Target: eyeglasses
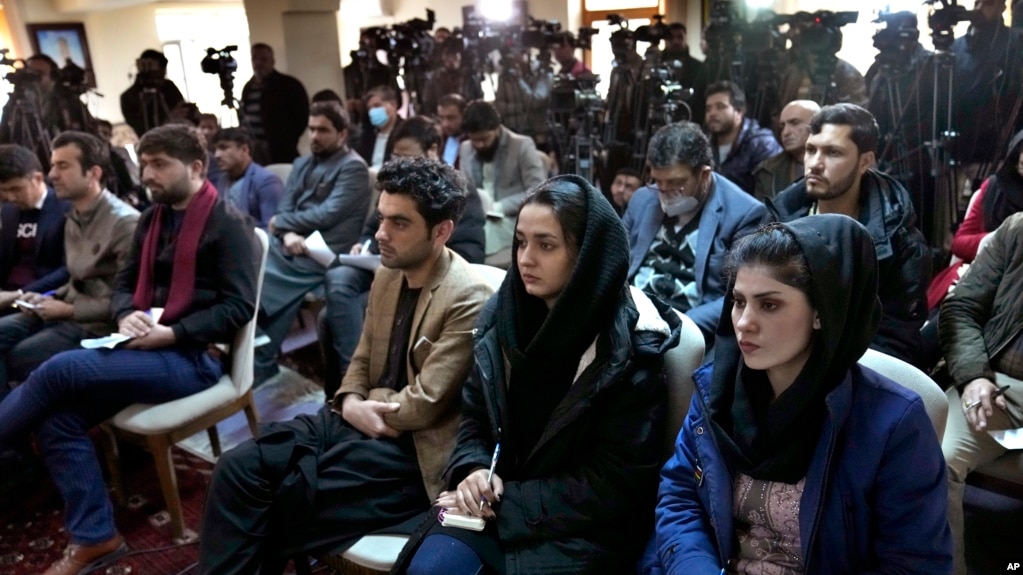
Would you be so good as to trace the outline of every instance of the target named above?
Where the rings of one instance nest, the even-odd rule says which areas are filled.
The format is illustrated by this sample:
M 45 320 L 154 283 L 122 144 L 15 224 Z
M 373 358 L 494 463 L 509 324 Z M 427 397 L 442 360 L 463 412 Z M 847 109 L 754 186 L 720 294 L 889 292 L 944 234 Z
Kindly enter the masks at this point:
M 662 193 L 670 195 L 684 193 L 690 179 L 677 178 L 668 180 L 660 181 L 656 179 L 652 179 L 648 185 L 650 188 Z

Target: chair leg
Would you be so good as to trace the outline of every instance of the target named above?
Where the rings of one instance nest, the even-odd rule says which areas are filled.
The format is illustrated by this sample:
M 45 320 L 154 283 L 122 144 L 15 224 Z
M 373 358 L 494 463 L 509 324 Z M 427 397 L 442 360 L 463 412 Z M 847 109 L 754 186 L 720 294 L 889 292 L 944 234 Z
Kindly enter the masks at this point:
M 119 462 L 119 450 L 115 433 L 112 427 L 106 423 L 100 426 L 101 431 L 99 439 L 99 446 L 106 462 L 109 474 L 111 487 L 113 492 L 115 502 L 122 507 L 127 505 L 127 495 L 124 488 L 123 479 Z
M 185 529 L 182 508 L 171 453 L 171 443 L 166 435 L 148 436 L 148 443 L 153 456 L 162 491 L 171 521 L 172 537 L 176 540 L 184 539 Z
M 221 448 L 218 430 L 215 424 L 210 427 L 207 430 L 208 437 L 210 441 L 212 453 L 215 457 L 219 458 L 221 454 Z
M 258 416 L 256 412 L 254 400 L 251 389 L 246 394 L 246 403 L 244 408 L 244 412 L 247 419 L 250 430 L 254 438 L 258 436 Z

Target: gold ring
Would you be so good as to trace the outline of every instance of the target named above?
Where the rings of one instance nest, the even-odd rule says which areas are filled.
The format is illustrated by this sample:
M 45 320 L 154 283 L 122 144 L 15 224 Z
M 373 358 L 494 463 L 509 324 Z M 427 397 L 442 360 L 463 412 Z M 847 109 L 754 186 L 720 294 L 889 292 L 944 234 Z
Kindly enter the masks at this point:
M 964 410 L 968 410 L 972 408 L 976 403 L 974 402 L 964 402 L 963 404 L 963 408 Z

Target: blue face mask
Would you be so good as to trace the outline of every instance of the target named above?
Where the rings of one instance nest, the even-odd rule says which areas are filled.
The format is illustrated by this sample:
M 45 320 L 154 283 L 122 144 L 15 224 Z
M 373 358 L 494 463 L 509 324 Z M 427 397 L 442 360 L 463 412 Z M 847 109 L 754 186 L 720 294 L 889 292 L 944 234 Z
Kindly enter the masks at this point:
M 370 122 L 374 127 L 379 128 L 385 125 L 389 119 L 386 109 L 382 106 L 381 106 L 371 108 L 368 112 Z

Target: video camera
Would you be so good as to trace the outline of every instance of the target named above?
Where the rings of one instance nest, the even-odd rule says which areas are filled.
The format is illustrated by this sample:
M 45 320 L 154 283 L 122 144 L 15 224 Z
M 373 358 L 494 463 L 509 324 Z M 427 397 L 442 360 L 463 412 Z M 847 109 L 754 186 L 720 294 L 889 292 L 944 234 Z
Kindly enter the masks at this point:
M 834 55 L 841 49 L 842 41 L 841 27 L 847 24 L 855 23 L 858 18 L 858 12 L 854 11 L 835 12 L 821 10 L 813 13 L 802 11 L 792 15 L 780 15 L 775 18 L 775 24 L 788 24 L 790 28 L 790 35 L 794 46 L 808 53 Z
M 669 28 L 664 22 L 665 15 L 660 14 L 655 14 L 650 18 L 655 22 L 648 25 L 644 25 L 637 28 L 634 33 L 634 37 L 636 41 L 646 42 L 656 45 L 663 39 L 669 36 Z
M 206 50 L 207 54 L 201 62 L 201 68 L 203 72 L 209 74 L 228 75 L 232 74 L 236 71 L 238 66 L 237 62 L 231 53 L 239 48 L 235 45 L 230 45 L 218 50 L 211 47 Z
M 949 51 L 954 41 L 954 35 L 953 28 L 957 23 L 967 21 L 973 23 L 976 14 L 957 4 L 957 0 L 925 0 L 926 4 L 933 6 L 940 1 L 941 7 L 932 11 L 928 18 L 933 44 L 936 51 Z
M 435 47 L 435 42 L 428 32 L 432 30 L 436 20 L 434 11 L 426 8 L 427 20 L 416 18 L 403 23 L 395 24 L 391 27 L 390 38 L 387 44 L 388 60 L 396 62 L 404 59 L 424 61 L 430 57 Z
M 873 37 L 873 44 L 881 53 L 902 51 L 918 43 L 920 33 L 915 22 L 915 15 L 907 13 L 913 17 L 911 22 L 906 12 L 880 12 L 874 23 L 882 23 L 885 27 L 877 31 Z
M 239 48 L 235 45 L 230 45 L 218 50 L 212 47 L 207 49 L 207 54 L 201 62 L 201 68 L 204 73 L 219 75 L 220 83 L 224 96 L 222 104 L 232 109 L 237 105 L 233 95 L 233 75 L 237 68 L 237 62 L 231 54 Z

